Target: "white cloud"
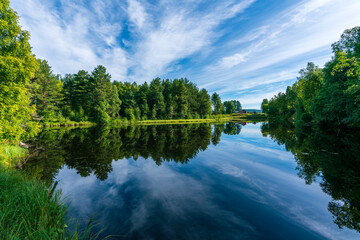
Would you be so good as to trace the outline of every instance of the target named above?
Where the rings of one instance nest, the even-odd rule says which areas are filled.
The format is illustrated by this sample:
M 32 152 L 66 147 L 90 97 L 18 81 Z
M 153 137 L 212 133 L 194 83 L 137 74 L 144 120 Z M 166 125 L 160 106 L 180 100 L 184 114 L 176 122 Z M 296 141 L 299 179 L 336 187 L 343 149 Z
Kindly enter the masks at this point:
M 134 0 L 128 0 L 128 7 L 127 12 L 129 16 L 130 20 L 136 27 L 141 28 L 142 28 L 144 24 L 147 20 L 147 15 L 144 8 L 138 1 Z
M 159 8 L 165 8 L 166 10 L 160 18 L 161 19 L 158 25 L 142 30 L 140 33 L 143 37 L 138 46 L 134 61 L 136 70 L 135 74 L 132 78 L 136 80 L 148 80 L 172 70 L 170 64 L 187 57 L 211 45 L 212 41 L 216 38 L 217 34 L 213 31 L 221 22 L 240 13 L 252 4 L 256 0 L 245 0 L 235 4 L 235 1 L 227 1 L 223 4 L 219 6 L 213 11 L 202 14 L 198 14 L 190 9 L 179 6 L 178 2 L 170 4 L 166 2 L 166 7 L 159 6 Z
M 103 15 L 94 15 L 94 13 L 83 7 L 70 2 L 64 1 L 62 16 L 40 0 L 29 0 L 24 2 L 14 2 L 13 7 L 20 12 L 22 17 L 20 21 L 24 28 L 29 30 L 31 34 L 31 43 L 33 50 L 37 57 L 48 60 L 54 71 L 61 74 L 78 72 L 76 71 L 83 69 L 90 71 L 99 64 L 103 65 L 112 70 L 113 77 L 120 78 L 126 78 L 126 52 L 118 46 L 115 40 L 116 36 L 122 28 L 116 23 L 112 24 L 107 22 Z M 96 1 L 96 7 L 101 14 L 106 10 Z
M 220 66 L 226 68 L 230 68 L 241 63 L 246 61 L 246 58 L 249 53 L 245 53 L 241 54 L 242 53 L 238 53 L 228 57 L 225 57 L 222 59 L 221 60 Z

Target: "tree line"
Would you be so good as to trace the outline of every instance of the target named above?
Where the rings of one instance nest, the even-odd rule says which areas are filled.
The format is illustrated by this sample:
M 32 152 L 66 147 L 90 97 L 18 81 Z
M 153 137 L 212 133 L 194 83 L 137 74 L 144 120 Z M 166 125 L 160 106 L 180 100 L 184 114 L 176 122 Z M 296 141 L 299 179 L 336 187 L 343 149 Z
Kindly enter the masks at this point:
M 146 82 L 141 84 L 126 82 L 111 81 L 111 76 L 106 70 L 104 66 L 99 65 L 90 73 L 84 70 L 80 70 L 75 74 L 67 74 L 63 77 L 53 74 L 51 68 L 45 60 L 38 60 L 40 67 L 28 86 L 31 97 L 31 105 L 35 105 L 37 114 L 42 118 L 48 121 L 56 121 L 66 119 L 73 121 L 92 121 L 100 123 L 105 123 L 112 119 L 143 120 L 154 119 L 190 119 L 209 118 L 213 114 L 230 114 L 241 110 L 241 106 L 240 102 L 235 100 L 222 102 L 220 96 L 215 92 L 211 97 L 205 89 L 200 90 L 196 85 L 185 78 L 170 80 L 169 79 L 163 80 L 159 78 L 153 79 L 149 84 Z
M 265 98 L 261 105 L 263 112 L 273 119 L 290 120 L 294 120 L 296 124 L 327 123 L 338 126 L 349 127 L 360 127 L 360 27 L 355 27 L 345 31 L 341 36 L 340 40 L 331 45 L 334 55 L 330 61 L 326 63 L 325 68 L 319 68 L 313 63 L 308 63 L 307 67 L 300 71 L 300 75 L 297 80 L 292 86 L 288 86 L 285 93 L 280 93 L 269 100 Z
M 51 68 L 45 60 L 38 60 L 40 64 L 40 69 L 35 73 L 35 77 L 30 81 L 29 88 L 31 95 L 31 104 L 35 104 L 37 114 L 41 117 L 49 121 L 56 121 L 63 118 L 69 119 L 73 121 L 92 121 L 100 123 L 107 123 L 110 119 L 125 118 L 129 120 L 166 119 L 180 119 L 207 118 L 212 114 L 210 96 L 205 89 L 199 90 L 197 86 L 185 78 L 170 80 L 169 79 L 163 80 L 156 78 L 149 83 L 140 84 L 125 82 L 111 81 L 111 76 L 106 70 L 104 66 L 99 65 L 90 73 L 84 70 L 80 70 L 75 74 L 66 74 L 63 78 L 52 73 Z
M 9 0 L 5 0 L 0 3 L 0 115 L 0 143 L 5 142 L 15 143 L 36 135 L 40 129 L 38 121 L 48 122 L 85 121 L 90 121 L 102 124 L 112 121 L 122 120 L 173 119 L 190 119 L 209 118 L 217 114 L 232 113 L 242 108 L 239 101 L 229 101 L 222 103 L 219 95 L 215 92 L 211 97 L 205 89 L 199 89 L 196 85 L 185 78 L 171 80 L 156 78 L 149 83 L 140 84 L 125 82 L 111 81 L 111 76 L 102 65 L 96 66 L 91 73 L 81 70 L 74 74 L 67 74 L 63 77 L 54 73 L 46 60 L 37 59 L 31 51 L 31 47 L 29 43 L 30 35 L 27 31 L 22 30 L 18 22 L 17 12 L 10 8 Z

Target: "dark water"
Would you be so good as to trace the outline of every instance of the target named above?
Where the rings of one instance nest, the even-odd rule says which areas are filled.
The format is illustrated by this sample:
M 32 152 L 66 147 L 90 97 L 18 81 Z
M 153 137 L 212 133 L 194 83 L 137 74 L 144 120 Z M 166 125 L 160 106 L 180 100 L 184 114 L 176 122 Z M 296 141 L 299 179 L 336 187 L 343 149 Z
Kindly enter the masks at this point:
M 58 181 L 64 195 L 71 201 L 69 217 L 78 217 L 85 225 L 93 215 L 104 230 L 103 235 L 118 235 L 113 239 L 359 239 L 360 219 L 360 163 L 359 134 L 335 131 L 305 130 L 301 131 L 263 123 L 242 125 L 234 122 L 216 125 L 204 124 L 182 125 L 136 126 L 109 128 L 65 129 L 44 131 L 34 143 L 35 153 L 23 170 L 47 181 Z

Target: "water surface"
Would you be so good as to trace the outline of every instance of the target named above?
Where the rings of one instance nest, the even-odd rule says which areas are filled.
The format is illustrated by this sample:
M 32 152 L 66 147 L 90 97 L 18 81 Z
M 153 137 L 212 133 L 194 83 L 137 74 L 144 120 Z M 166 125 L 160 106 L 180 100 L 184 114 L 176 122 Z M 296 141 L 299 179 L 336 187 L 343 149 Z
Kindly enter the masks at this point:
M 103 235 L 118 235 L 113 239 L 358 239 L 359 235 L 356 231 L 359 227 L 358 212 L 351 211 L 359 205 L 359 153 L 356 157 L 356 150 L 346 149 L 354 145 L 344 140 L 343 152 L 332 149 L 324 149 L 315 133 L 302 135 L 292 130 L 274 127 L 261 123 L 255 124 L 228 123 L 219 125 L 203 124 L 144 126 L 133 126 L 113 128 L 62 129 L 44 131 L 36 141 L 37 154 L 24 169 L 32 174 L 49 181 L 59 181 L 59 187 L 71 202 L 69 217 L 79 217 L 85 225 L 92 215 L 104 228 Z M 333 174 L 334 169 L 330 166 L 326 170 L 322 159 L 351 165 L 344 169 L 335 168 L 342 173 Z M 352 157 L 351 163 L 344 163 L 344 158 Z M 349 189 L 351 184 L 353 190 L 337 189 L 338 186 Z M 326 146 L 337 147 L 332 143 L 326 143 Z M 336 141 L 348 138 L 339 136 Z M 357 136 L 352 136 L 356 146 Z M 344 180 L 336 175 L 347 176 Z

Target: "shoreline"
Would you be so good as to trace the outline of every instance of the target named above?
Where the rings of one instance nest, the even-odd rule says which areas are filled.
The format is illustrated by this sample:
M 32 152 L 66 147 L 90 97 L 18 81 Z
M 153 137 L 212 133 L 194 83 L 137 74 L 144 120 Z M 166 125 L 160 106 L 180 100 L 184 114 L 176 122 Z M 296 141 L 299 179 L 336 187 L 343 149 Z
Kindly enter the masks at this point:
M 241 114 L 223 115 L 217 118 L 195 119 L 169 119 L 163 120 L 159 119 L 155 120 L 134 120 L 136 121 L 128 120 L 116 120 L 107 122 L 103 124 L 103 126 L 126 125 L 164 125 L 185 124 L 208 123 L 213 123 L 231 121 L 267 121 L 267 116 L 262 113 L 257 114 Z M 44 129 L 54 128 L 69 127 L 88 127 L 97 125 L 101 125 L 94 122 L 86 121 L 84 122 L 62 122 L 64 123 L 56 122 L 50 122 L 40 123 Z

